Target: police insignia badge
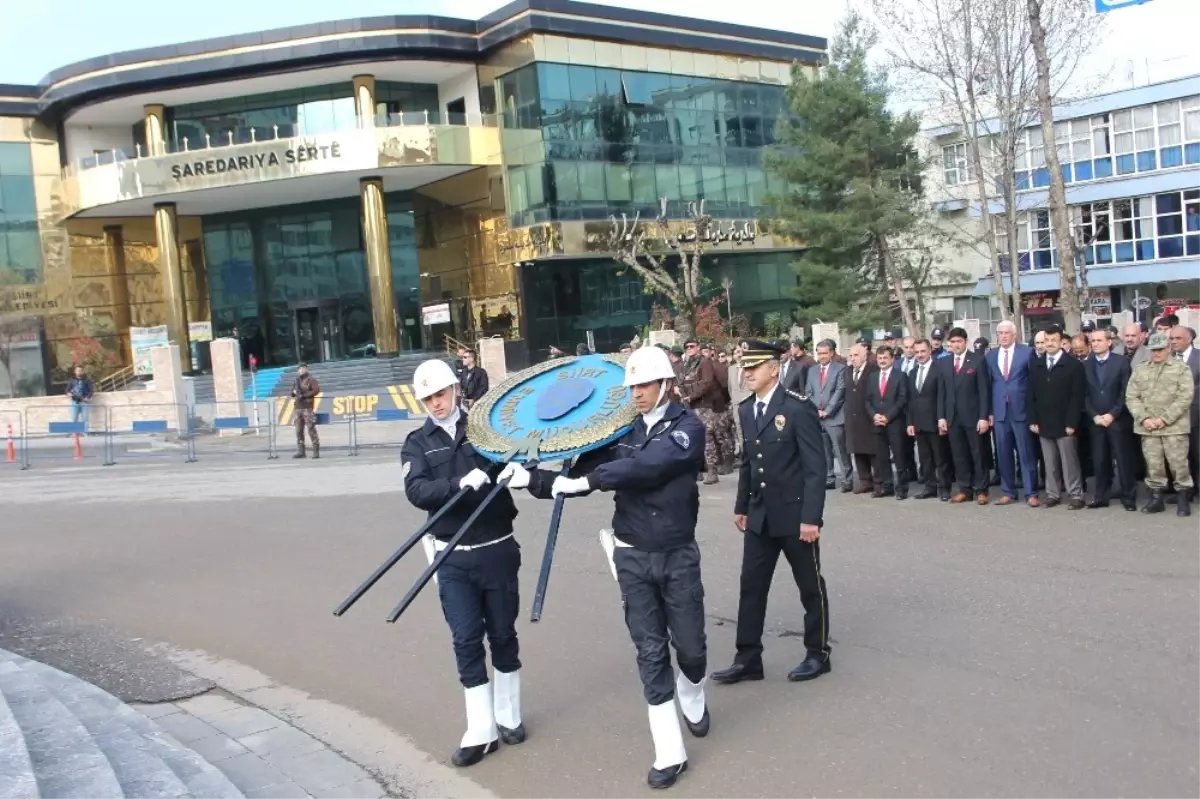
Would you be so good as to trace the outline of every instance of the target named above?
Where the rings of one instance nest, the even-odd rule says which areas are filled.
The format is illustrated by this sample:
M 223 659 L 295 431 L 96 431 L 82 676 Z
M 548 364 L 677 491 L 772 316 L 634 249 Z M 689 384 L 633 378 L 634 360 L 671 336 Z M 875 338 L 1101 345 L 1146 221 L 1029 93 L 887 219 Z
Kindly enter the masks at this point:
M 778 431 L 782 431 L 786 424 L 786 417 L 782 414 L 780 414 L 775 417 L 774 422 L 775 427 Z
M 624 384 L 625 356 L 616 355 L 588 355 L 553 359 L 518 372 L 492 389 L 474 405 L 468 418 L 467 437 L 478 452 L 490 460 L 498 462 L 510 457 L 517 462 L 540 460 L 565 460 L 612 442 L 627 432 L 639 415 Z
M 686 450 L 690 445 L 690 438 L 686 432 L 679 430 L 671 432 L 670 436 L 672 440 L 682 448 Z
M 405 462 L 402 466 L 402 477 L 406 478 L 409 474 L 411 470 L 411 462 Z

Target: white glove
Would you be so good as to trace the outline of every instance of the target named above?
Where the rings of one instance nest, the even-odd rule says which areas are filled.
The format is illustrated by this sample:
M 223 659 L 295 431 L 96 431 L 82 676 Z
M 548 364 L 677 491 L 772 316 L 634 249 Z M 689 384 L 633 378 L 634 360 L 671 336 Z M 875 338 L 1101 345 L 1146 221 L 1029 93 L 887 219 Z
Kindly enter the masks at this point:
M 509 488 L 518 489 L 527 488 L 530 483 L 530 476 L 529 471 L 519 464 L 515 463 L 508 463 L 500 473 L 497 479 L 498 483 L 508 479 L 508 484 Z
M 563 476 L 557 476 L 552 485 L 552 497 L 557 498 L 560 494 L 565 495 L 572 495 L 582 493 L 590 490 L 587 477 L 570 478 Z
M 459 484 L 460 489 L 469 487 L 474 490 L 478 490 L 483 486 L 488 484 L 490 480 L 487 474 L 481 470 L 476 468 L 460 479 Z

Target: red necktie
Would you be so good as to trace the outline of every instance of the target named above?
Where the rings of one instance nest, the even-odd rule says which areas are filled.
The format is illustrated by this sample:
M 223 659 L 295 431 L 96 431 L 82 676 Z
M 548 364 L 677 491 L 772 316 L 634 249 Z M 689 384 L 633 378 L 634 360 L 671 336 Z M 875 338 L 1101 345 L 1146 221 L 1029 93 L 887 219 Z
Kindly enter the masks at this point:
M 887 381 L 887 371 L 880 372 L 880 392 L 881 398 L 885 396 Z
M 826 366 L 822 366 L 820 374 L 820 385 L 824 386 L 826 379 Z
M 956 357 L 955 366 L 955 373 L 957 374 L 960 372 L 962 364 L 962 356 L 960 355 Z

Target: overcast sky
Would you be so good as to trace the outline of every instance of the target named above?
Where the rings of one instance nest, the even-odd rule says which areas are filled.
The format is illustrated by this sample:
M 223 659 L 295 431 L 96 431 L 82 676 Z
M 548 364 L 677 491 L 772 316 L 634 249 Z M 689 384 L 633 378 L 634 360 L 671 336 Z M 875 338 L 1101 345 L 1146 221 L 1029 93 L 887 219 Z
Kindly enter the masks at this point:
M 431 14 L 475 18 L 504 4 L 500 0 L 355 0 L 340 3 L 327 0 L 206 0 L 198 3 L 167 0 L 0 0 L 0 83 L 34 84 L 51 70 L 87 58 L 126 50 L 343 18 L 399 14 Z M 1107 22 L 1103 44 L 1088 62 L 1089 72 L 1107 77 L 1106 86 L 1116 89 L 1200 73 L 1200 46 L 1196 45 L 1200 22 L 1200 0 L 1152 0 L 1142 5 L 1123 8 L 1096 18 Z M 603 4 L 672 13 L 684 10 L 688 16 L 829 36 L 850 0 L 674 0 L 620 0 Z

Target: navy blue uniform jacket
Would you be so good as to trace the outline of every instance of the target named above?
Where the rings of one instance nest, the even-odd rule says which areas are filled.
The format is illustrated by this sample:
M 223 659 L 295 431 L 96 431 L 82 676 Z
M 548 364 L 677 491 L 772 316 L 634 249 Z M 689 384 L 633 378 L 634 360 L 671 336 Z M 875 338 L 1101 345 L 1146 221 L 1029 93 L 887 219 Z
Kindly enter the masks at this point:
M 460 489 L 459 480 L 475 468 L 488 472 L 493 484 L 503 467 L 479 455 L 465 438 L 466 417 L 463 413 L 458 423 L 456 436 L 452 439 L 429 418 L 420 429 L 409 434 L 404 443 L 401 456 L 405 493 L 411 503 L 431 515 L 442 507 Z M 518 513 L 510 492 L 506 487 L 491 502 L 460 541 L 462 545 L 476 545 L 500 538 L 513 532 L 513 520 Z M 429 532 L 439 539 L 446 540 L 452 537 L 488 494 L 491 486 L 468 492 Z
M 704 469 L 705 429 L 693 412 L 671 401 L 664 415 L 649 432 L 640 417 L 630 431 L 611 445 L 582 455 L 570 471 L 572 477 L 586 476 L 591 490 L 615 491 L 614 533 L 622 541 L 645 552 L 667 551 L 694 541 L 699 507 L 699 492 L 695 476 Z M 555 473 L 544 470 L 534 470 L 528 491 L 542 498 L 550 498 Z
M 827 466 L 822 429 L 815 404 L 801 395 L 785 390 L 780 386 L 775 391 L 760 421 L 754 418 L 755 394 L 742 401 L 739 410 L 744 439 L 742 464 L 734 513 L 747 516 L 747 532 L 761 534 L 765 526 L 770 537 L 799 536 L 801 523 L 822 526 Z M 895 369 L 893 377 L 902 376 Z

